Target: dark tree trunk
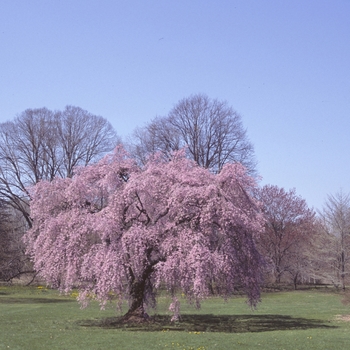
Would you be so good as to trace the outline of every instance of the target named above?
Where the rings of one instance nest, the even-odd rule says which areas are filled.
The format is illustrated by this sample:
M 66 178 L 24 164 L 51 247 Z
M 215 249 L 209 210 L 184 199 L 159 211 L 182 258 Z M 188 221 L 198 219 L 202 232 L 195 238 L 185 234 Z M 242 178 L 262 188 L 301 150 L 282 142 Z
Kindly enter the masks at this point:
M 281 280 L 281 277 L 282 273 L 280 272 L 278 266 L 275 271 L 275 283 L 280 284 Z
M 125 321 L 136 322 L 143 322 L 149 318 L 148 314 L 145 312 L 144 305 L 145 282 L 145 280 L 138 281 L 133 281 L 130 292 L 130 297 L 131 303 L 128 311 L 123 317 Z
M 293 279 L 294 287 L 295 290 L 297 290 L 298 279 L 299 273 L 296 273 L 296 274 Z
M 150 276 L 153 271 L 153 266 L 148 266 L 142 275 L 139 279 L 132 278 L 130 282 L 130 299 L 131 303 L 128 312 L 123 316 L 124 322 L 132 322 L 139 323 L 144 322 L 149 320 L 149 315 L 145 311 L 144 305 L 146 284 L 147 280 Z

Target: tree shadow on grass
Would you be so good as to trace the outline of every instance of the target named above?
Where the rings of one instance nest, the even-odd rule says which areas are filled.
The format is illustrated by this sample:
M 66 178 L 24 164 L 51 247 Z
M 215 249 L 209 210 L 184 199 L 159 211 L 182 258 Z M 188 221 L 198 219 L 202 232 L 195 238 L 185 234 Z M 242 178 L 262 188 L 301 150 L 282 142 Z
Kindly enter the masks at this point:
M 142 324 L 125 324 L 120 317 L 114 317 L 95 320 L 88 320 L 78 321 L 78 325 L 88 327 L 97 327 L 111 329 L 120 329 L 130 331 L 168 331 L 207 332 L 241 333 L 250 332 L 258 332 L 320 328 L 338 328 L 327 324 L 322 320 L 299 318 L 295 318 L 285 315 L 222 315 L 218 316 L 210 314 L 202 315 L 193 315 L 183 315 L 180 322 L 174 323 L 170 321 L 170 316 L 158 315 L 153 316 L 149 322 Z

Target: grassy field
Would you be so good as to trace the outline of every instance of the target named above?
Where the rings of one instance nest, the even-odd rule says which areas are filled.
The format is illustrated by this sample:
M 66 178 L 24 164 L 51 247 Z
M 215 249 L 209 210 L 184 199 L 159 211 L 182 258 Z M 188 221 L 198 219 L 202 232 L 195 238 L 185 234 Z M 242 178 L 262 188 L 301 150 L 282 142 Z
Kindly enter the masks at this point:
M 117 314 L 113 305 L 108 306 L 105 311 L 100 311 L 98 305 L 92 304 L 82 311 L 74 296 L 60 296 L 56 291 L 33 287 L 0 287 L 0 349 L 85 349 L 172 349 L 185 350 L 238 349 L 350 349 L 350 323 L 340 319 L 340 315 L 350 315 L 350 307 L 342 304 L 340 295 L 330 291 L 299 291 L 264 294 L 257 311 L 250 311 L 243 298 L 235 298 L 226 303 L 220 299 L 213 298 L 203 303 L 201 310 L 195 310 L 182 302 L 182 321 L 175 325 L 170 323 L 167 311 L 168 299 L 160 297 L 154 323 L 143 327 L 132 327 L 118 323 Z

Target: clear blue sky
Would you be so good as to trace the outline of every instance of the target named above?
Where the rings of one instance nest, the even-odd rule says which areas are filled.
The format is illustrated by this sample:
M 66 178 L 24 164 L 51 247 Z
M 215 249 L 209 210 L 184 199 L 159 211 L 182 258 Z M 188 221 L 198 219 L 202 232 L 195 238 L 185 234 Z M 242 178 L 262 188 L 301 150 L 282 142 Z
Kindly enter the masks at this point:
M 321 208 L 327 195 L 339 191 L 350 192 L 350 0 L 138 0 L 0 0 L 0 121 L 11 120 L 17 114 L 28 108 L 62 109 L 69 103 L 109 119 L 121 137 L 126 137 L 138 126 L 142 126 L 157 115 L 165 115 L 177 101 L 194 93 L 205 93 L 210 97 L 225 100 L 240 114 L 255 149 L 263 184 L 270 183 L 287 189 L 294 188 L 313 208 Z

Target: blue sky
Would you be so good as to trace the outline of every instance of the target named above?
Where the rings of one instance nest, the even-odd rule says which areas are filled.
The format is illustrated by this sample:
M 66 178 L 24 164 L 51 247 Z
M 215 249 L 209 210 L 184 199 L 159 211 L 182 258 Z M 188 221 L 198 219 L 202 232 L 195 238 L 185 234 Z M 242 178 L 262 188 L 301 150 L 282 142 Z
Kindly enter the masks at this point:
M 263 178 L 262 184 L 272 184 L 288 189 L 293 188 L 315 209 L 321 208 L 327 195 L 339 191 L 350 192 L 350 0 L 201 0 L 127 0 L 123 1 L 115 0 L 2 0 L 0 14 L 0 122 L 13 119 L 15 115 L 29 108 L 63 109 L 68 104 L 78 106 L 108 119 L 121 137 L 127 137 L 138 126 L 142 126 L 157 115 L 164 115 L 181 99 L 195 93 L 205 93 L 210 97 L 225 100 L 242 116 L 243 123 L 255 148 L 259 172 Z

